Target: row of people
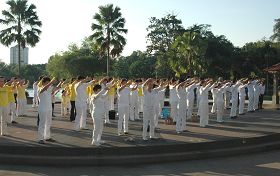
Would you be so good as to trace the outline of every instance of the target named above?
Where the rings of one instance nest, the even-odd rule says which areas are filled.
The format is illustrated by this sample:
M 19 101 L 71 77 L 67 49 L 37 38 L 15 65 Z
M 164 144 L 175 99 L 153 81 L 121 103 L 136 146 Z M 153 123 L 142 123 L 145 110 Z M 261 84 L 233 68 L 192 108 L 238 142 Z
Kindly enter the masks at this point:
M 200 126 L 204 127 L 208 125 L 209 117 L 208 93 L 212 89 L 214 101 L 213 108 L 217 113 L 217 122 L 223 122 L 224 99 L 227 88 L 231 91 L 232 96 L 232 109 L 233 115 L 237 108 L 236 98 L 238 94 L 236 90 L 243 88 L 248 87 L 249 102 L 249 107 L 251 106 L 250 102 L 255 99 L 250 98 L 250 85 L 258 86 L 258 81 L 254 80 L 242 79 L 233 84 L 231 81 L 219 81 L 215 82 L 211 79 L 200 80 L 196 78 L 193 78 L 182 81 L 170 80 L 156 80 L 152 79 L 131 81 L 124 79 L 119 80 L 104 78 L 100 80 L 94 79 L 87 77 L 79 76 L 76 80 L 72 79 L 70 83 L 66 83 L 66 81 L 61 81 L 57 86 L 53 87 L 55 80 L 47 77 L 42 78 L 37 84 L 38 96 L 39 103 L 38 104 L 39 119 L 38 136 L 40 144 L 46 141 L 53 141 L 50 134 L 52 103 L 52 98 L 56 91 L 62 88 L 69 98 L 72 106 L 74 101 L 74 111 L 69 119 L 74 122 L 74 130 L 78 131 L 86 127 L 87 109 L 89 107 L 94 123 L 93 137 L 92 144 L 100 145 L 103 126 L 103 123 L 110 123 L 108 115 L 109 110 L 114 109 L 114 96 L 116 91 L 118 102 L 118 135 L 122 135 L 128 133 L 128 123 L 129 119 L 134 120 L 139 118 L 138 104 L 142 104 L 143 108 L 139 111 L 143 111 L 143 140 L 147 140 L 148 137 L 155 139 L 154 130 L 158 123 L 158 118 L 163 105 L 167 86 L 170 90 L 171 117 L 176 124 L 176 131 L 180 133 L 186 130 L 186 118 L 191 119 L 194 103 L 195 92 L 197 93 L 198 107 L 198 113 L 200 117 Z M 149 135 L 147 133 L 148 126 L 150 126 Z M 242 97 L 239 93 L 239 98 Z

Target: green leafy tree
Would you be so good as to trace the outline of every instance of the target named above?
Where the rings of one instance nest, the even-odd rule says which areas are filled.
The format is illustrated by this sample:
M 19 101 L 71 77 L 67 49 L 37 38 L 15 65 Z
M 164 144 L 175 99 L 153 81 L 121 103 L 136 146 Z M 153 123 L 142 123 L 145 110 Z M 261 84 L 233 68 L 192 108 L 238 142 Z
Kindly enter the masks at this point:
M 273 31 L 274 33 L 271 37 L 272 40 L 276 40 L 276 41 L 280 42 L 280 18 L 276 19 L 275 20 L 275 24 L 273 28 Z
M 10 46 L 13 42 L 17 43 L 18 49 L 18 75 L 20 75 L 21 62 L 20 57 L 20 49 L 21 47 L 25 48 L 27 44 L 33 47 L 39 42 L 39 36 L 41 32 L 40 28 L 42 24 L 37 15 L 36 11 L 36 7 L 34 4 L 28 5 L 26 0 L 8 0 L 7 3 L 9 6 L 9 10 L 3 10 L 2 13 L 5 19 L 0 19 L 0 23 L 7 26 L 7 28 L 0 31 L 0 42 L 6 46 Z
M 124 47 L 126 44 L 126 40 L 122 34 L 126 34 L 128 30 L 124 28 L 125 24 L 125 18 L 123 18 L 119 7 L 113 7 L 113 4 L 107 4 L 109 5 L 101 6 L 99 8 L 99 13 L 96 13 L 93 18 L 96 22 L 97 23 L 92 23 L 91 30 L 92 28 L 93 34 L 89 37 L 92 39 L 96 40 L 96 42 L 99 46 L 102 53 L 106 52 L 107 56 L 107 76 L 109 73 L 109 65 L 110 55 L 111 55 L 113 59 L 114 57 L 119 56 L 122 51 L 123 51 Z
M 170 64 L 170 60 L 169 58 L 171 53 L 172 48 L 171 46 L 177 37 L 183 34 L 185 30 L 180 19 L 177 19 L 177 16 L 172 14 L 168 14 L 162 18 L 159 19 L 155 17 L 151 17 L 150 20 L 150 24 L 147 28 L 148 35 L 147 36 L 147 52 L 151 55 L 155 56 L 157 59 L 156 67 L 156 72 L 159 77 L 172 77 L 174 76 L 174 72 Z M 176 54 L 175 53 L 174 51 L 172 57 Z

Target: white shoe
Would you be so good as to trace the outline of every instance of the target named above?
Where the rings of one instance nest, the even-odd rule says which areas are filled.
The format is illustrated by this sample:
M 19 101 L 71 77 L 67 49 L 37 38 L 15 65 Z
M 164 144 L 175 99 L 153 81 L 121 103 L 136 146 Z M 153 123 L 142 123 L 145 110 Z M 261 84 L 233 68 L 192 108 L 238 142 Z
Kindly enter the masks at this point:
M 143 137 L 143 140 L 145 141 L 149 140 L 145 137 Z
M 100 140 L 99 142 L 100 144 L 104 144 L 105 142 L 105 140 Z
M 110 121 L 106 121 L 105 119 L 105 124 L 111 124 L 111 122 Z

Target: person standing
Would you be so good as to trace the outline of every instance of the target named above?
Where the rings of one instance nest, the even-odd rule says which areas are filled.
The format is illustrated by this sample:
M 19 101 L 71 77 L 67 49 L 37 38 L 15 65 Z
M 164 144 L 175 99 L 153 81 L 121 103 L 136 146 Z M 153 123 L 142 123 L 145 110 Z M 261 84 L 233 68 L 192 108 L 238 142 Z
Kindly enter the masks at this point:
M 25 82 L 24 78 L 23 80 L 20 80 L 17 86 L 17 116 L 25 116 L 25 108 L 27 103 L 26 96 L 26 88 L 28 87 L 29 81 Z
M 136 87 L 136 89 L 131 90 L 131 91 L 130 94 L 130 99 L 129 103 L 130 107 L 130 113 L 129 117 L 131 121 L 139 120 L 140 119 L 139 116 L 138 105 L 139 107 L 138 102 L 138 84 L 139 83 L 135 82 L 130 85 L 130 88 L 133 89 L 131 88 Z
M 260 92 L 261 87 L 258 80 L 255 80 L 255 83 L 253 87 L 254 91 L 254 111 L 257 111 L 258 109 L 259 102 Z
M 245 113 L 244 114 L 244 109 L 246 94 L 245 88 L 247 87 L 247 84 L 244 83 L 248 81 L 246 78 L 245 80 L 243 80 L 241 85 L 238 87 L 239 99 L 239 115 L 244 115 Z
M 75 85 L 75 91 L 76 97 L 75 102 L 76 112 L 76 116 L 74 125 L 74 129 L 75 131 L 79 131 L 82 129 L 86 129 L 87 108 L 87 96 L 86 89 L 87 87 L 95 82 L 95 80 L 90 81 L 91 78 L 87 77 L 86 79 L 84 76 L 78 76 L 77 79 L 78 82 Z M 89 81 L 91 82 L 88 82 Z
M 32 106 L 33 108 L 38 106 L 38 85 L 37 87 L 38 81 L 35 81 L 33 84 L 33 102 Z
M 147 139 L 147 134 L 148 126 L 150 127 L 149 130 L 149 135 L 150 139 L 155 138 L 156 138 L 154 134 L 155 129 L 154 118 L 153 118 L 155 114 L 155 108 L 154 97 L 156 96 L 156 92 L 157 91 L 153 90 L 154 84 L 153 80 L 150 78 L 143 83 L 144 105 L 143 103 L 143 130 L 142 137 L 145 142 Z
M 9 104 L 8 97 L 8 89 L 5 85 L 5 78 L 2 76 L 0 76 L 0 114 L 1 130 L 1 136 L 5 136 L 8 135 L 7 131 L 8 115 L 8 108 Z
M 61 87 L 62 82 L 60 82 L 54 89 L 52 85 L 55 83 L 55 79 L 54 77 L 51 81 L 49 77 L 44 77 L 42 80 L 42 85 L 39 89 L 39 104 L 38 108 L 39 116 L 38 135 L 38 143 L 43 144 L 46 142 L 44 141 L 50 142 L 54 142 L 56 141 L 52 138 L 51 137 L 51 131 L 50 131 L 52 120 L 52 103 L 51 98 L 53 93 Z
M 95 145 L 98 146 L 102 143 L 104 143 L 105 142 L 101 140 L 103 129 L 105 117 L 105 110 L 106 112 L 105 104 L 105 100 L 107 97 L 108 89 L 107 87 L 103 89 L 101 85 L 97 84 L 98 85 L 94 85 L 93 89 L 93 93 L 90 98 L 90 109 L 92 109 L 91 114 L 93 121 L 93 129 L 92 140 L 91 145 Z
M 77 82 L 76 78 L 72 78 L 70 83 L 69 86 L 69 90 L 68 88 L 70 95 L 70 102 L 71 106 L 70 115 L 70 121 L 73 122 L 75 121 L 76 115 L 75 99 L 76 99 L 75 85 Z
M 254 112 L 254 89 L 253 87 L 255 83 L 251 78 L 249 81 L 248 79 L 248 86 L 247 84 L 248 92 L 248 98 L 249 100 L 248 107 L 247 111 L 250 112 Z
M 260 84 L 260 90 L 259 105 L 259 109 L 263 109 L 263 100 L 265 92 L 265 87 L 264 80 L 262 80 Z
M 240 85 L 241 84 L 240 81 L 238 81 L 234 84 L 232 84 L 230 88 L 231 92 L 231 105 L 230 118 L 235 119 L 233 118 L 237 118 L 237 114 L 238 100 L 238 88 Z
M 16 88 L 15 81 L 14 83 L 14 78 L 13 78 L 8 82 L 6 84 L 7 89 L 8 87 L 8 98 L 9 104 L 8 113 L 10 116 L 10 122 L 14 124 L 18 122 L 15 121 L 16 113 L 16 107 L 15 103 L 14 92 Z
M 171 108 L 171 112 L 170 115 L 173 120 L 173 122 L 176 122 L 178 117 L 178 97 L 176 89 L 176 87 L 178 84 L 178 83 L 174 78 L 169 85 L 170 94 L 169 99 Z
M 178 134 L 184 132 L 186 128 L 186 123 L 187 103 L 186 98 L 187 94 L 186 93 L 186 89 L 185 84 L 186 86 L 187 81 L 182 81 L 177 85 L 176 90 L 177 88 L 178 102 L 178 116 L 176 122 L 176 131 Z
M 201 85 L 199 90 L 200 94 L 199 106 L 200 112 L 199 110 L 200 120 L 200 127 L 206 127 L 208 125 L 209 121 L 209 106 L 208 93 L 212 88 L 216 86 L 216 85 L 211 83 L 214 81 L 210 79 L 206 79 L 201 82 Z
M 132 88 L 129 87 L 131 83 L 131 81 L 127 81 L 126 79 L 122 79 L 120 83 L 120 87 L 117 89 L 118 99 L 118 113 L 119 117 L 118 122 L 118 134 L 119 136 L 123 134 L 128 134 L 128 129 L 129 111 L 130 90 L 136 90 L 137 88 L 136 86 Z

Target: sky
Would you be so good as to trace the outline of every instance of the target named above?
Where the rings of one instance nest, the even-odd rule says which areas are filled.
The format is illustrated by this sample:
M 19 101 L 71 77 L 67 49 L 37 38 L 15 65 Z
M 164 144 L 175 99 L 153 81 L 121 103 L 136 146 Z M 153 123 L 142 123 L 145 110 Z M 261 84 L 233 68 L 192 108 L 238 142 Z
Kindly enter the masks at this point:
M 121 8 L 122 15 L 126 20 L 125 28 L 129 29 L 126 37 L 127 43 L 122 54 L 124 56 L 130 55 L 134 51 L 138 50 L 145 51 L 146 45 L 147 28 L 149 24 L 149 17 L 155 17 L 160 18 L 169 13 L 176 14 L 178 19 L 181 19 L 184 27 L 186 28 L 195 24 L 210 24 L 212 32 L 216 35 L 224 35 L 236 46 L 242 47 L 245 43 L 258 41 L 265 37 L 269 38 L 273 32 L 274 19 L 280 18 L 280 0 L 28 0 L 29 4 L 32 3 L 37 6 L 37 14 L 42 22 L 42 32 L 39 43 L 34 47 L 29 49 L 29 64 L 40 64 L 48 62 L 49 57 L 57 52 L 65 51 L 70 43 L 75 43 L 80 44 L 83 39 L 92 34 L 91 25 L 94 21 L 92 16 L 99 11 L 97 7 L 111 3 Z M 0 44 L 0 60 L 9 64 L 10 60 L 10 49 Z M 0 11 L 7 9 L 6 0 L 0 0 Z M 5 27 L 0 25 L 0 30 Z M 0 18 L 4 18 L 1 13 Z

